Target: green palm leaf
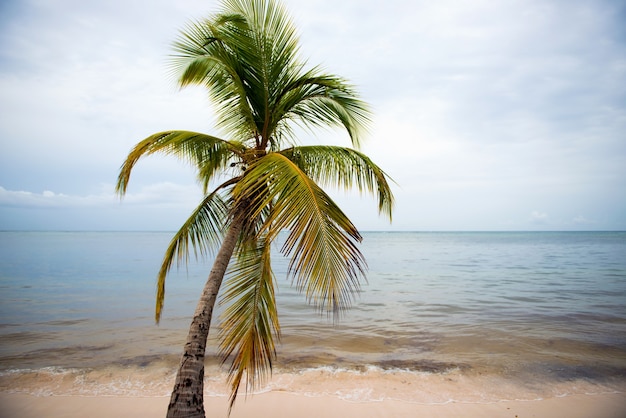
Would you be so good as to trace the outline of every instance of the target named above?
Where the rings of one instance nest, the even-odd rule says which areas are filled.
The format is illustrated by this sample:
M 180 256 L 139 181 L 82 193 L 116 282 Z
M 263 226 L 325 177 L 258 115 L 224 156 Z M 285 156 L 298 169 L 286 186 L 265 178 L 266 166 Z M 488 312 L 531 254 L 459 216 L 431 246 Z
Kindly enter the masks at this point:
M 157 278 L 157 290 L 155 316 L 155 321 L 159 324 L 164 304 L 166 277 L 176 259 L 178 265 L 188 263 L 189 255 L 192 251 L 197 259 L 204 257 L 214 248 L 218 247 L 223 234 L 223 229 L 227 211 L 227 207 L 217 192 L 213 192 L 205 197 L 174 236 L 170 242 L 163 259 Z
M 198 175 L 206 190 L 210 181 L 217 172 L 224 169 L 233 158 L 241 154 L 243 150 L 240 144 L 233 142 L 229 142 L 213 136 L 189 131 L 167 131 L 152 135 L 137 144 L 130 152 L 120 170 L 116 187 L 116 192 L 122 195 L 126 192 L 132 169 L 140 158 L 157 153 L 162 153 L 168 155 L 173 155 L 196 166 L 199 170 Z
M 280 152 L 296 164 L 303 172 L 321 186 L 330 185 L 345 189 L 356 187 L 359 192 L 368 192 L 378 197 L 379 212 L 386 214 L 391 221 L 394 199 L 385 172 L 361 152 L 347 148 L 334 146 L 303 146 L 290 148 Z
M 218 114 L 218 125 L 242 141 L 254 139 L 258 148 L 265 149 L 270 142 L 273 148 L 278 150 L 280 140 L 288 140 L 293 143 L 291 122 L 307 127 L 341 126 L 347 129 L 354 147 L 359 147 L 360 137 L 370 120 L 368 105 L 357 98 L 353 87 L 340 78 L 322 73 L 318 67 L 303 73 L 304 63 L 298 57 L 298 39 L 295 28 L 280 4 L 273 1 L 253 1 L 232 0 L 224 2 L 224 13 L 212 21 L 197 22 L 188 26 L 174 46 L 176 53 L 172 61 L 172 67 L 176 74 L 180 74 L 179 83 L 183 86 L 190 84 L 205 84 L 209 90 Z
M 237 259 L 229 272 L 226 289 L 220 303 L 228 305 L 221 318 L 220 341 L 220 352 L 225 362 L 232 355 L 229 377 L 232 386 L 230 407 L 234 404 L 244 373 L 247 375 L 247 390 L 253 390 L 265 379 L 275 357 L 275 349 L 274 336 L 280 338 L 280 329 L 275 301 L 275 277 L 272 271 L 270 253 L 271 243 L 264 237 L 253 245 L 240 245 Z
M 322 310 L 337 313 L 349 305 L 355 292 L 360 288 L 360 280 L 364 275 L 366 263 L 355 242 L 362 240 L 356 228 L 330 197 L 295 164 L 282 154 L 270 153 L 255 163 L 233 190 L 235 201 L 249 202 L 251 216 L 257 216 L 263 208 L 272 207 L 264 228 L 272 231 L 272 239 L 278 231 L 285 229 L 291 231 L 281 251 L 291 257 L 289 268 L 290 274 L 294 277 L 298 288 L 306 293 L 307 299 Z
M 238 43 L 246 43 L 245 36 L 245 21 L 239 16 L 222 16 L 214 22 L 206 21 L 190 24 L 173 47 L 177 53 L 172 60 L 173 73 L 180 74 L 179 83 L 182 87 L 191 84 L 203 84 L 207 86 L 212 100 L 216 105 L 216 111 L 218 118 L 218 126 L 235 135 L 241 140 L 249 139 L 256 130 L 255 118 L 248 102 L 248 92 L 246 88 L 244 63 L 239 59 L 237 49 L 232 48 Z
M 292 120 L 307 128 L 337 126 L 346 128 L 354 147 L 358 148 L 360 144 L 360 137 L 370 122 L 370 112 L 366 103 L 358 99 L 354 88 L 339 77 L 322 74 L 319 69 L 315 68 L 302 75 L 295 75 L 283 88 L 275 109 L 275 116 L 283 123 Z

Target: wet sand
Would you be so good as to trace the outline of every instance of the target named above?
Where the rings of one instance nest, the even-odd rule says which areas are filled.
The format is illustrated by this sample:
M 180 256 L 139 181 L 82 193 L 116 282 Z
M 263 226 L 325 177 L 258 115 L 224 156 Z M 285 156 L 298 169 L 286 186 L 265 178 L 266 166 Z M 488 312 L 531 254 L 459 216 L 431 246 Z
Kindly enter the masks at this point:
M 532 401 L 511 401 L 491 403 L 469 403 L 423 404 L 389 400 L 378 402 L 349 402 L 332 396 L 312 397 L 276 392 L 271 392 L 240 399 L 232 412 L 231 418 L 248 418 L 271 417 L 277 418 L 360 417 L 430 417 L 462 417 L 466 418 L 493 417 L 528 418 L 532 417 L 553 418 L 623 418 L 626 414 L 626 394 L 622 393 L 571 396 Z M 93 418 L 118 417 L 164 417 L 168 401 L 168 397 L 105 397 L 51 396 L 43 397 L 21 394 L 0 393 L 0 417 L 43 418 L 80 418 L 88 416 Z M 208 417 L 227 417 L 227 397 L 206 397 L 204 402 Z

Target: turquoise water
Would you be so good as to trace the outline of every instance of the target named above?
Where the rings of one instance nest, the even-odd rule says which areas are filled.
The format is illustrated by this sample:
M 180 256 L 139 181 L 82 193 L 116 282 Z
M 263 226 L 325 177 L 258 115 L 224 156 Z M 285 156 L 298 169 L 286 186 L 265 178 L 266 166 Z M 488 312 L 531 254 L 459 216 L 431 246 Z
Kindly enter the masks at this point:
M 527 397 L 572 393 L 572 384 L 584 391 L 621 391 L 626 381 L 626 232 L 583 232 L 399 233 L 365 232 L 362 248 L 369 265 L 368 277 L 351 308 L 337 323 L 320 314 L 291 286 L 286 276 L 286 261 L 276 254 L 275 270 L 280 283 L 278 297 L 282 334 L 275 379 L 288 390 L 299 390 L 304 383 L 294 378 L 312 370 L 361 374 L 404 373 L 432 378 L 487 379 L 485 391 L 471 396 L 499 400 L 521 392 Z M 90 394 L 105 391 L 150 395 L 167 393 L 186 333 L 187 327 L 211 263 L 193 264 L 174 272 L 168 279 L 165 309 L 160 327 L 153 322 L 155 276 L 172 233 L 153 232 L 0 232 L 0 390 L 16 390 L 50 394 L 72 393 L 78 385 Z M 218 382 L 223 376 L 212 340 L 207 362 L 216 379 L 216 393 L 222 393 Z M 487 396 L 504 382 L 515 382 L 515 388 L 505 394 Z M 131 383 L 112 386 L 121 370 Z

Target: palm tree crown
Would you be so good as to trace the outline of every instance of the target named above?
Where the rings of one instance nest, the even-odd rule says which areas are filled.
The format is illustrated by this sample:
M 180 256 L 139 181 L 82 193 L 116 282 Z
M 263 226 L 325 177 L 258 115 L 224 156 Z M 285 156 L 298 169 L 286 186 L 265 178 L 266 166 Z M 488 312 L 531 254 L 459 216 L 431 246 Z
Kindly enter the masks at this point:
M 367 106 L 345 80 L 325 73 L 318 67 L 308 68 L 298 55 L 298 39 L 294 26 L 282 6 L 276 0 L 223 0 L 220 11 L 209 19 L 189 24 L 174 45 L 172 68 L 182 86 L 196 84 L 205 85 L 215 106 L 221 137 L 186 131 L 166 131 L 149 136 L 132 149 L 120 170 L 116 190 L 122 195 L 126 192 L 132 169 L 140 158 L 155 153 L 171 154 L 195 166 L 204 191 L 203 199 L 173 238 L 167 250 L 158 276 L 156 318 L 158 323 L 163 309 L 166 275 L 175 262 L 186 262 L 190 254 L 203 257 L 219 247 L 231 260 L 221 301 L 227 306 L 220 323 L 220 347 L 222 355 L 231 362 L 232 403 L 245 373 L 248 389 L 254 388 L 269 369 L 275 356 L 275 339 L 280 333 L 274 295 L 275 278 L 271 267 L 270 246 L 281 231 L 289 231 L 280 252 L 290 258 L 289 274 L 310 301 L 321 309 L 336 313 L 348 306 L 366 270 L 365 261 L 357 246 L 362 235 L 321 187 L 355 188 L 376 195 L 380 212 L 391 217 L 393 199 L 386 174 L 357 148 L 371 116 Z M 296 126 L 307 128 L 338 126 L 347 131 L 353 148 L 331 146 L 301 146 L 295 135 Z M 229 233 L 237 239 L 233 249 L 224 249 Z

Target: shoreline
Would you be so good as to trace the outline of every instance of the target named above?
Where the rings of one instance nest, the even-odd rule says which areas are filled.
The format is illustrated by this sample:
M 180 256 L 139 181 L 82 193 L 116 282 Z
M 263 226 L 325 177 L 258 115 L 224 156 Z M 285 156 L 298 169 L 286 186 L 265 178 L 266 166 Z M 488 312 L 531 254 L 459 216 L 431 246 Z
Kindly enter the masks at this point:
M 569 377 L 556 378 L 552 375 L 532 373 L 513 375 L 507 375 L 484 369 L 455 369 L 438 372 L 411 371 L 399 369 L 382 369 L 372 366 L 357 370 L 325 366 L 314 368 L 295 369 L 290 371 L 274 370 L 271 377 L 259 385 L 251 395 L 258 396 L 268 393 L 280 393 L 311 398 L 322 398 L 329 397 L 353 403 L 375 403 L 388 401 L 427 405 L 521 402 L 525 402 L 582 395 L 626 394 L 626 379 L 619 375 L 606 375 L 601 378 Z M 102 368 L 67 368 L 17 369 L 0 372 L 0 393 L 39 397 L 154 398 L 169 397 L 175 376 L 176 369 L 169 364 L 155 363 L 150 366 L 110 366 Z M 216 398 L 227 397 L 230 392 L 228 373 L 218 366 L 212 365 L 205 369 L 204 393 L 206 398 Z
M 285 418 L 350 417 L 369 418 L 388 416 L 393 417 L 460 417 L 469 418 L 490 417 L 595 418 L 621 418 L 626 415 L 626 393 L 611 393 L 587 395 L 582 394 L 531 401 L 507 401 L 484 403 L 453 402 L 438 404 L 413 403 L 388 399 L 376 402 L 354 402 L 331 396 L 312 397 L 284 392 L 266 392 L 247 397 L 241 396 L 232 410 L 230 418 L 257 418 L 262 417 Z M 34 418 L 81 418 L 88 415 L 93 418 L 118 417 L 161 417 L 165 415 L 169 397 L 69 396 L 39 396 L 2 392 L 0 396 L 0 415 L 9 417 Z M 228 397 L 206 396 L 205 401 L 205 410 L 215 417 L 228 417 Z

